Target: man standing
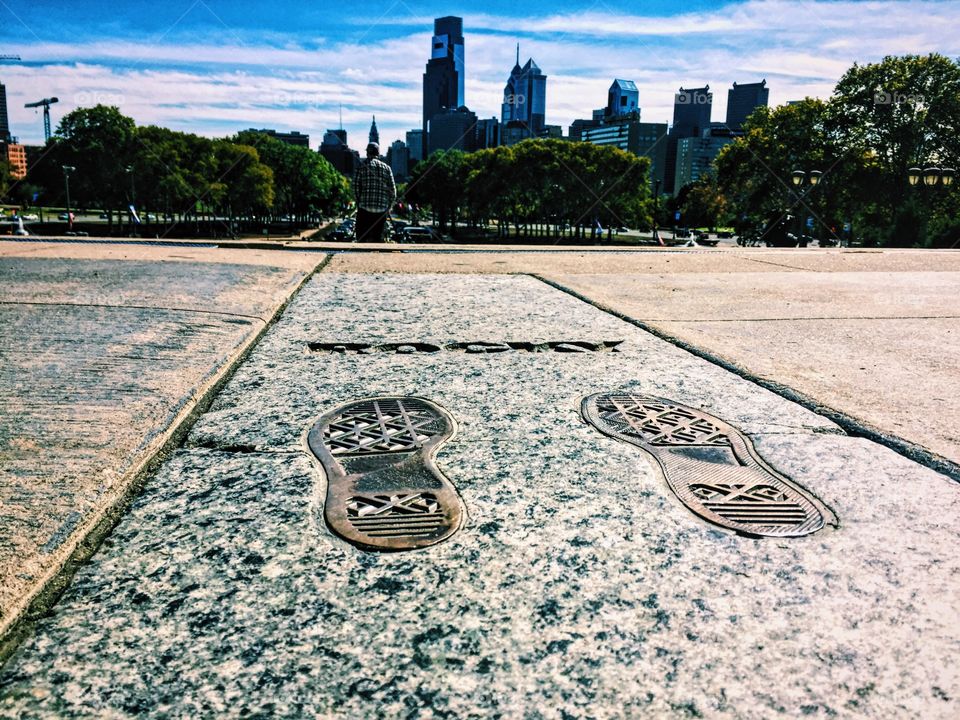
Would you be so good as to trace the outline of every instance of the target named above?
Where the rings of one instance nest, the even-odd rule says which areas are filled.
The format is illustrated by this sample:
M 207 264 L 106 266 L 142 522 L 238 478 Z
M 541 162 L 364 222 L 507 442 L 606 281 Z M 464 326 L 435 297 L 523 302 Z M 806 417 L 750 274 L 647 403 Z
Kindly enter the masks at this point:
M 379 145 L 371 141 L 366 148 L 367 158 L 360 165 L 356 172 L 354 180 L 354 190 L 357 207 L 357 215 L 355 229 L 357 241 L 380 242 L 386 218 L 396 199 L 396 188 L 391 168 L 379 158 Z

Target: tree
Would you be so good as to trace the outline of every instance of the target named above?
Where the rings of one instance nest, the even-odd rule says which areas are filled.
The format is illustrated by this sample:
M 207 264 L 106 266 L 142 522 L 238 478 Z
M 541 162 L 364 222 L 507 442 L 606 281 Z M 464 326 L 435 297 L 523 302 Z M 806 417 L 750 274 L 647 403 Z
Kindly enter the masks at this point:
M 813 217 L 815 232 L 828 237 L 833 234 L 844 213 L 850 174 L 856 171 L 857 158 L 829 127 L 826 102 L 808 98 L 800 102 L 771 109 L 758 108 L 745 123 L 745 135 L 723 148 L 715 162 L 717 188 L 729 206 L 738 234 L 772 241 L 785 229 L 797 231 L 800 217 Z M 793 187 L 791 173 L 797 170 L 821 170 L 825 178 L 816 188 L 809 185 Z
M 126 169 L 132 159 L 135 148 L 136 126 L 132 119 L 121 114 L 118 108 L 98 105 L 93 108 L 83 108 L 72 111 L 61 120 L 55 135 L 55 143 L 52 160 L 57 169 L 67 165 L 77 168 L 70 176 L 71 196 L 77 206 L 97 206 L 107 209 L 116 209 L 130 202 Z
M 943 193 L 918 191 L 908 185 L 907 172 L 910 167 L 936 165 L 956 168 L 960 163 L 960 63 L 938 54 L 923 56 L 886 57 L 879 63 L 853 66 L 838 82 L 828 108 L 829 124 L 845 145 L 864 161 L 848 179 L 855 218 L 854 223 L 860 234 L 880 244 L 909 245 L 926 241 L 923 225 L 928 221 L 943 233 L 949 238 L 951 224 L 960 235 L 960 222 L 956 198 Z

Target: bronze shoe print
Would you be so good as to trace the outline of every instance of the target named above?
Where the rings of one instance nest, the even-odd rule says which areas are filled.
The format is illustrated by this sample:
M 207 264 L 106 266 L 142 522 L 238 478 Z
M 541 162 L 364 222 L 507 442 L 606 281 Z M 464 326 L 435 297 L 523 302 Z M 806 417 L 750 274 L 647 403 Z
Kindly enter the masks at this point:
M 415 397 L 379 397 L 346 404 L 326 414 L 315 423 L 308 435 L 308 445 L 320 461 L 327 475 L 327 488 L 324 515 L 326 523 L 334 533 L 365 550 L 395 551 L 426 547 L 447 539 L 460 528 L 463 518 L 462 502 L 454 487 L 435 465 L 434 456 L 439 446 L 453 435 L 456 424 L 447 412 L 432 402 Z
M 797 537 L 814 533 L 827 524 L 837 526 L 836 518 L 824 504 L 766 463 L 745 435 L 729 424 L 707 413 L 668 399 L 633 393 L 595 393 L 583 399 L 580 409 L 585 420 L 605 434 L 644 449 L 653 457 L 670 488 L 687 507 L 705 520 L 747 536 Z

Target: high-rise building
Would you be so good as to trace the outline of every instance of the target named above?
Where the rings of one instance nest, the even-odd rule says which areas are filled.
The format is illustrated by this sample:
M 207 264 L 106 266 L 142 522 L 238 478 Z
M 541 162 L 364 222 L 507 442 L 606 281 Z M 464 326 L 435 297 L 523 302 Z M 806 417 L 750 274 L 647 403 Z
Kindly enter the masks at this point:
M 404 142 L 398 139 L 392 143 L 387 152 L 387 163 L 390 167 L 396 180 L 406 180 L 409 176 L 410 165 L 409 158 L 409 150 Z
M 667 123 L 641 123 L 636 115 L 612 119 L 604 124 L 582 130 L 582 141 L 600 145 L 614 146 L 636 155 L 651 158 L 651 179 L 655 181 L 659 180 L 662 188 L 664 177 L 667 142 Z
M 738 84 L 734 82 L 732 87 L 728 92 L 728 99 L 726 117 L 726 125 L 731 131 L 742 132 L 743 124 L 749 115 L 758 107 L 767 107 L 769 98 L 769 90 L 766 86 L 766 79 L 758 83 Z
M 608 101 L 605 116 L 612 118 L 629 115 L 633 113 L 639 114 L 639 93 L 634 81 L 615 79 L 608 92 Z
M 359 153 L 350 149 L 347 143 L 347 131 L 342 129 L 328 130 L 323 137 L 319 152 L 336 169 L 347 177 L 352 177 L 360 161 Z
M 677 161 L 677 146 L 679 139 L 699 137 L 711 127 L 712 96 L 708 85 L 701 88 L 685 89 L 681 87 L 675 97 L 673 120 L 668 139 L 664 181 L 665 192 L 672 194 L 679 189 L 675 184 Z
M 376 123 L 375 116 L 373 116 L 371 126 L 368 137 L 368 143 L 375 143 L 379 146 L 380 139 L 379 136 L 379 132 Z
M 409 161 L 412 169 L 413 165 L 425 159 L 426 146 L 424 140 L 424 131 L 416 129 L 407 131 L 406 136 L 406 143 L 409 153 Z
M 0 82 L 0 142 L 8 143 L 12 141 L 11 133 L 10 129 L 5 85 Z
M 275 129 L 260 129 L 250 128 L 248 132 L 255 132 L 265 134 L 287 144 L 304 147 L 309 147 L 309 135 L 300 133 L 299 131 L 294 131 L 286 133 L 277 132 Z
M 475 146 L 478 150 L 483 149 L 494 148 L 500 145 L 501 141 L 500 132 L 500 124 L 496 116 L 491 118 L 478 120 L 476 127 L 476 142 Z
M 463 151 L 470 152 L 476 149 L 476 135 L 477 115 L 465 107 L 450 109 L 435 115 L 431 121 L 431 129 L 428 135 L 430 155 L 439 150 L 459 149 Z
M 712 170 L 712 164 L 722 148 L 734 141 L 736 135 L 725 128 L 715 128 L 706 130 L 700 137 L 681 138 L 677 139 L 677 153 L 674 183 L 675 192 L 679 192 L 684 186 L 691 184 L 708 175 Z
M 423 78 L 423 130 L 429 134 L 430 130 L 430 122 L 434 116 L 445 110 L 454 110 L 465 105 L 464 83 L 465 79 L 465 64 L 463 26 L 462 18 L 450 16 L 435 19 L 431 53 Z
M 522 68 L 519 63 L 519 44 L 516 63 L 511 72 L 504 89 L 501 121 L 503 125 L 527 129 L 526 137 L 538 137 L 545 127 L 546 87 L 547 78 L 531 57 Z

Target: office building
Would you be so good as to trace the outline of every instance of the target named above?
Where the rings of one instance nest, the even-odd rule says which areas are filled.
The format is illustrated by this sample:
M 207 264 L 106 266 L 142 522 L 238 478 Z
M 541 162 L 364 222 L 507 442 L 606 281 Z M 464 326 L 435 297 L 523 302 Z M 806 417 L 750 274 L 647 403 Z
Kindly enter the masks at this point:
M 663 188 L 667 145 L 667 123 L 641 123 L 636 115 L 614 119 L 599 126 L 583 129 L 581 137 L 582 141 L 600 145 L 613 146 L 636 155 L 651 158 L 651 180 L 660 182 Z
M 768 107 L 769 90 L 766 86 L 766 79 L 758 83 L 740 84 L 734 83 L 732 88 L 728 92 L 728 99 L 726 117 L 726 127 L 735 132 L 742 132 L 744 123 L 751 113 L 758 107 Z
M 677 152 L 674 183 L 675 192 L 679 192 L 684 187 L 699 180 L 712 172 L 713 162 L 719 154 L 722 148 L 734 141 L 736 134 L 720 124 L 706 130 L 700 137 L 682 138 L 677 139 Z
M 28 164 L 26 146 L 13 142 L 0 142 L 0 148 L 9 167 L 11 176 L 16 180 L 21 180 L 25 178 L 27 174 Z
M 425 157 L 426 146 L 424 140 L 424 130 L 411 130 L 406 132 L 406 145 L 408 149 L 409 156 L 410 170 L 418 162 L 422 161 Z
M 684 138 L 698 138 L 711 127 L 712 96 L 708 85 L 701 88 L 685 89 L 681 87 L 675 97 L 673 120 L 668 139 L 664 181 L 664 188 L 667 193 L 672 194 L 680 188 L 675 187 L 678 141 Z
M 350 149 L 347 143 L 347 131 L 342 129 L 329 130 L 324 134 L 319 153 L 336 169 L 347 177 L 352 177 L 360 161 L 359 153 Z
M 519 44 L 516 63 L 511 72 L 504 89 L 501 122 L 504 126 L 523 127 L 527 129 L 526 137 L 539 137 L 545 126 L 546 86 L 547 77 L 530 57 L 522 68 L 519 63 Z
M 294 131 L 286 133 L 282 133 L 272 129 L 260 129 L 250 128 L 248 132 L 255 132 L 265 134 L 280 141 L 294 146 L 309 147 L 309 135 Z
M 634 81 L 615 79 L 608 92 L 608 101 L 606 109 L 606 117 L 613 118 L 630 115 L 636 112 L 639 117 L 640 110 L 639 103 L 639 93 Z
M 439 150 L 459 149 L 466 152 L 470 152 L 476 149 L 476 137 L 477 115 L 465 107 L 454 109 L 449 109 L 433 116 L 431 123 L 431 128 L 428 137 L 430 155 Z
M 409 176 L 410 167 L 409 156 L 409 150 L 404 142 L 400 140 L 397 140 L 392 143 L 387 152 L 387 164 L 391 167 L 394 177 L 397 181 L 405 181 Z
M 450 16 L 436 19 L 434 23 L 434 34 L 432 40 L 431 57 L 427 64 L 423 79 L 422 129 L 429 135 L 431 121 L 434 116 L 446 110 L 455 110 L 465 105 L 464 81 L 465 77 L 465 64 L 463 26 L 462 18 Z
M 476 141 L 475 146 L 477 150 L 483 149 L 494 148 L 500 145 L 501 141 L 500 132 L 500 124 L 496 116 L 491 118 L 478 120 L 476 127 Z

